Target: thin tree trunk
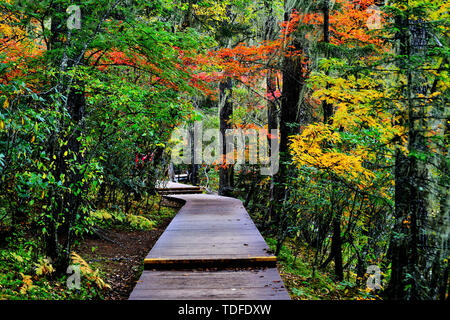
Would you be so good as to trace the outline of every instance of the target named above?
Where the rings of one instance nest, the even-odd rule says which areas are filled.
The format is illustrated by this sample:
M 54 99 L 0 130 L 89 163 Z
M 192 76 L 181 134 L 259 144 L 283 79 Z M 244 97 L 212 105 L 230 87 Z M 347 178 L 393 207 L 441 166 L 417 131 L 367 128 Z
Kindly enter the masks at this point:
M 342 281 L 344 276 L 343 275 L 343 271 L 342 248 L 341 230 L 340 223 L 340 216 L 333 221 L 333 230 L 332 247 L 332 251 L 334 251 L 334 267 L 336 279 L 339 281 Z
M 220 92 L 220 97 L 219 101 L 220 107 L 220 132 L 223 138 L 222 151 L 222 156 L 225 165 L 221 166 L 219 170 L 219 195 L 229 196 L 233 190 L 234 179 L 233 178 L 234 172 L 232 164 L 225 163 L 227 153 L 226 132 L 227 129 L 232 129 L 231 119 L 233 111 L 233 105 L 231 100 L 232 90 L 232 80 L 229 78 L 221 82 L 219 86 Z
M 85 185 L 81 183 L 84 173 L 82 166 L 85 160 L 81 152 L 81 143 L 80 138 L 83 131 L 86 101 L 83 81 L 79 80 L 71 81 L 65 72 L 79 62 L 74 58 L 80 55 L 80 48 L 76 49 L 71 40 L 71 33 L 67 28 L 65 22 L 66 8 L 61 4 L 52 4 L 52 12 L 59 13 L 52 19 L 51 28 L 51 34 L 48 50 L 59 50 L 63 53 L 52 60 L 53 65 L 60 69 L 61 74 L 57 84 L 58 91 L 67 96 L 60 100 L 61 118 L 58 129 L 53 140 L 49 142 L 49 149 L 55 160 L 55 167 L 52 175 L 57 178 L 64 177 L 64 185 L 68 191 L 59 190 L 48 195 L 49 202 L 46 226 L 49 232 L 45 233 L 46 243 L 46 253 L 52 260 L 58 274 L 64 273 L 68 265 L 70 252 L 73 242 L 73 228 L 80 216 L 79 210 L 82 203 L 82 196 L 85 192 Z M 69 157 L 72 158 L 75 154 L 75 158 L 69 165 Z M 58 140 L 68 142 L 61 146 Z
M 276 75 L 269 69 L 266 80 L 267 105 L 268 133 L 270 133 L 274 130 L 278 129 L 278 102 L 276 102 L 275 92 L 277 89 Z M 273 11 L 272 2 L 264 1 L 267 18 L 265 25 L 264 41 L 270 41 L 274 40 L 276 23 Z M 265 229 L 267 224 L 271 222 L 275 209 L 275 186 L 278 176 L 277 174 L 273 174 L 270 181 L 268 206 L 263 221 L 263 229 Z M 271 143 L 269 136 L 268 137 L 269 154 L 268 152 L 269 159 L 272 156 Z
M 329 32 L 329 0 L 324 0 L 323 9 L 323 16 L 324 20 L 323 29 L 323 34 L 324 36 L 323 41 L 325 44 L 325 57 L 327 58 L 329 57 L 329 53 L 328 44 L 330 43 Z M 333 114 L 333 106 L 325 101 L 324 100 L 322 104 L 323 110 L 324 120 L 324 124 L 331 123 L 331 118 Z M 329 87 L 327 83 L 327 88 Z

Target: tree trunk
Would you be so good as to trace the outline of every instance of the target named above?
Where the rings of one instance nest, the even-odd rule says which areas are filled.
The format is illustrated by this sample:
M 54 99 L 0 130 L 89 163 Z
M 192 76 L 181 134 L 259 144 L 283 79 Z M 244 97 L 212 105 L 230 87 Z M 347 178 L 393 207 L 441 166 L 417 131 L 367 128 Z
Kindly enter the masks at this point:
M 60 69 L 61 75 L 56 85 L 59 92 L 66 96 L 60 99 L 61 119 L 53 140 L 49 142 L 49 149 L 55 160 L 53 175 L 56 179 L 64 178 L 64 185 L 67 191 L 62 191 L 58 189 L 51 191 L 47 198 L 49 202 L 46 223 L 47 232 L 45 234 L 47 256 L 51 258 L 58 274 L 64 273 L 68 265 L 70 252 L 73 242 L 73 228 L 80 216 L 79 210 L 83 201 L 82 196 L 85 192 L 85 186 L 82 182 L 84 172 L 81 166 L 85 161 L 80 151 L 81 147 L 80 138 L 82 134 L 84 124 L 86 103 L 83 80 L 76 80 L 72 81 L 64 73 L 73 66 L 81 51 L 71 41 L 66 24 L 66 8 L 61 4 L 53 4 L 51 8 L 55 15 L 52 19 L 51 28 L 51 35 L 48 50 L 57 55 L 51 57 L 51 64 L 55 67 Z M 60 146 L 58 139 L 67 143 Z M 76 160 L 70 160 L 75 154 Z
M 448 257 L 448 209 L 433 205 L 433 183 L 428 182 L 434 156 L 414 156 L 432 154 L 428 149 L 425 134 L 430 128 L 424 108 L 417 103 L 418 94 L 429 95 L 429 90 L 419 65 L 415 66 L 420 59 L 425 59 L 428 42 L 428 36 L 425 23 L 420 20 L 409 20 L 405 18 L 396 20 L 400 27 L 400 54 L 407 57 L 406 62 L 399 66 L 406 71 L 407 82 L 405 95 L 408 113 L 408 119 L 406 124 L 408 136 L 408 156 L 404 155 L 401 151 L 397 152 L 395 167 L 395 218 L 394 233 L 391 240 L 389 253 L 392 260 L 391 279 L 386 292 L 391 299 L 439 299 L 439 283 L 443 282 L 444 273 L 443 260 Z M 445 193 L 438 196 L 447 201 L 447 197 Z M 444 169 L 440 174 L 446 174 Z M 435 287 L 429 284 L 436 283 Z
M 233 111 L 233 105 L 231 100 L 232 90 L 232 82 L 231 78 L 226 78 L 228 79 L 222 81 L 219 86 L 220 90 L 219 109 L 220 107 L 220 132 L 223 139 L 222 150 L 222 158 L 224 162 L 219 171 L 219 195 L 226 196 L 230 196 L 233 189 L 234 180 L 233 178 L 234 172 L 232 164 L 226 163 L 227 146 L 226 139 L 226 129 L 232 129 L 231 119 Z M 231 143 L 235 144 L 233 141 Z
M 279 172 L 274 177 L 273 204 L 273 211 L 272 215 L 274 223 L 278 229 L 282 227 L 280 218 L 284 213 L 282 204 L 286 187 L 287 179 L 290 175 L 289 171 L 290 167 L 291 157 L 289 150 L 289 136 L 300 133 L 301 126 L 310 123 L 310 112 L 300 100 L 302 89 L 304 85 L 304 78 L 301 60 L 298 56 L 288 56 L 284 58 L 283 69 L 283 82 L 280 111 L 280 123 L 279 127 L 280 139 L 279 153 L 280 157 L 280 161 Z M 290 50 L 295 51 L 301 50 L 301 45 L 299 39 L 295 38 L 290 45 Z M 285 21 L 289 21 L 290 17 L 290 12 L 285 12 Z M 277 232 L 282 235 L 283 232 Z
M 324 36 L 323 41 L 325 44 L 325 57 L 327 58 L 329 57 L 329 53 L 328 44 L 330 43 L 329 34 L 329 0 L 324 0 L 323 9 L 323 16 L 324 20 L 323 29 L 323 34 Z M 324 122 L 325 124 L 330 123 L 331 125 L 331 118 L 333 114 L 333 106 L 325 101 L 324 100 L 322 104 L 323 110 L 323 116 Z M 326 74 L 328 75 L 328 70 Z M 329 87 L 327 83 L 327 88 Z
M 269 70 L 266 80 L 266 93 L 269 98 L 267 102 L 268 131 L 270 134 L 274 130 L 278 129 L 278 102 L 275 101 L 275 92 L 277 88 L 276 76 Z M 263 229 L 266 225 L 271 220 L 275 209 L 275 185 L 277 181 L 278 175 L 274 173 L 271 177 L 269 192 L 269 201 L 266 216 L 263 222 Z M 275 32 L 275 26 L 276 22 L 274 16 L 272 7 L 270 3 L 265 2 L 267 13 L 265 36 L 264 40 L 269 41 L 274 40 Z M 272 155 L 271 142 L 268 136 L 269 153 L 268 154 L 270 159 Z
M 343 275 L 343 271 L 342 248 L 341 230 L 340 223 L 340 215 L 334 219 L 333 224 L 332 250 L 333 252 L 334 250 L 334 267 L 336 279 L 339 281 L 342 281 L 344 276 Z

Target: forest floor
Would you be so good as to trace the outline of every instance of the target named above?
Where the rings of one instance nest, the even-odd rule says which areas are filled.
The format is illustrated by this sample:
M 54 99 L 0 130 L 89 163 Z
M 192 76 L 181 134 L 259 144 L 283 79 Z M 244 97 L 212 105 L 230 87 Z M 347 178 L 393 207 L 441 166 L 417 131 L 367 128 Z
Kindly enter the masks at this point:
M 120 228 L 109 229 L 104 231 L 104 237 L 92 236 L 85 239 L 75 251 L 92 267 L 99 270 L 103 280 L 112 287 L 104 292 L 104 300 L 127 300 L 141 274 L 143 267 L 143 260 L 170 222 L 171 218 L 165 218 L 154 230 L 124 230 Z
M 312 263 L 314 256 L 313 252 L 304 247 L 297 248 L 287 239 L 280 252 L 277 258 L 277 267 L 281 277 L 290 295 L 291 299 L 296 300 L 376 300 L 381 298 L 374 293 L 363 286 L 359 287 L 355 285 L 354 281 L 349 278 L 355 276 L 350 273 L 345 273 L 345 280 L 341 281 L 335 280 L 330 266 L 324 270 L 312 267 Z M 266 241 L 271 249 L 275 251 L 276 240 L 272 238 L 265 238 Z
M 112 287 L 103 293 L 103 299 L 108 300 L 127 300 L 131 292 L 134 288 L 143 270 L 143 263 L 144 259 L 147 255 L 173 218 L 178 211 L 180 204 L 172 201 L 164 200 L 160 204 L 160 210 L 155 210 L 148 212 L 145 216 L 157 224 L 149 230 L 140 230 L 126 227 L 120 224 L 108 227 L 102 230 L 101 234 L 94 234 L 86 238 L 75 250 L 94 269 L 98 269 L 103 280 Z
M 68 275 L 55 275 L 52 267 L 37 247 L 38 238 L 35 233 L 26 226 L 22 230 L 12 234 L 10 230 L 0 224 L 0 300 L 48 300 L 99 300 L 124 300 L 128 298 L 143 270 L 143 260 L 178 211 L 179 204 L 159 202 L 157 196 L 149 209 L 133 207 L 134 218 L 131 224 L 126 215 L 106 209 L 100 209 L 95 216 L 97 222 L 95 232 L 83 235 L 73 250 L 90 270 L 86 275 L 83 271 L 81 288 L 76 290 L 70 290 L 67 285 Z M 110 289 L 100 289 L 96 280 L 110 285 Z M 142 223 L 151 221 L 151 226 Z

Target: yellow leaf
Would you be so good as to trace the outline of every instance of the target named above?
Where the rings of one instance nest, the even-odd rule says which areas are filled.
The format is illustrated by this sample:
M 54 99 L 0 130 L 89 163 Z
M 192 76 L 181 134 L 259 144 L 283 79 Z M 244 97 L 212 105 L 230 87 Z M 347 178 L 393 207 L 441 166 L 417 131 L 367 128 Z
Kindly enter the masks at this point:
M 14 259 L 20 263 L 22 263 L 24 260 L 21 256 L 14 253 L 11 253 L 11 255 Z
M 111 289 L 110 285 L 106 283 L 102 280 L 98 274 L 98 269 L 94 271 L 91 268 L 87 262 L 80 256 L 74 252 L 72 252 L 71 255 L 72 262 L 79 265 L 81 273 L 86 276 L 89 280 L 94 281 L 100 289 Z
M 55 271 L 53 267 L 50 263 L 50 260 L 48 259 L 42 259 L 39 261 L 40 262 L 35 264 L 36 268 L 36 273 L 38 276 L 50 274 L 54 272 Z
M 4 102 L 3 106 L 6 110 L 9 106 L 9 102 L 7 98 Z
M 21 273 L 23 284 L 20 290 L 21 295 L 22 294 L 26 294 L 29 290 L 33 288 L 33 283 L 31 279 L 31 276 L 27 275 L 25 275 L 22 273 Z
M 35 139 L 35 136 L 33 136 L 31 140 L 31 143 L 34 143 Z
M 3 131 L 4 127 L 4 121 L 0 121 L 0 129 L 2 129 Z

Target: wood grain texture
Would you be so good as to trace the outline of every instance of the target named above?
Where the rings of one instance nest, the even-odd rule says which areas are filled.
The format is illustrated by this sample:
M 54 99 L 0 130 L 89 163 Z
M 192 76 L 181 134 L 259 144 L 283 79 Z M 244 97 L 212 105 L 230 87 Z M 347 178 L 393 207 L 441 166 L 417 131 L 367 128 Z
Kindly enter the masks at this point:
M 218 300 L 290 300 L 289 296 L 279 275 L 276 268 L 267 268 L 265 269 L 249 270 L 229 271 L 225 270 L 219 271 L 193 271 L 189 270 L 165 271 L 144 271 L 130 297 L 130 300 L 142 300 L 207 300 L 211 299 Z

